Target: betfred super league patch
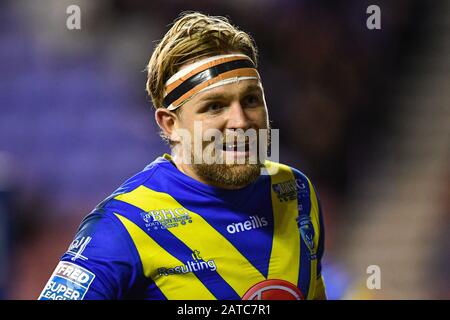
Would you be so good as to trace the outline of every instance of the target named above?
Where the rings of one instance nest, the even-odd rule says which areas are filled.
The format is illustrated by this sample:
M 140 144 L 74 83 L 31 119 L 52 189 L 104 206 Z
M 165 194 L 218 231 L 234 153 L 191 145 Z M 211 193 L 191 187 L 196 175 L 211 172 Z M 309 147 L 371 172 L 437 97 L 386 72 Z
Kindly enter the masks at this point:
M 51 277 L 38 299 L 41 300 L 82 300 L 84 297 L 95 277 L 93 273 L 84 268 L 72 263 L 64 261 L 60 261 Z

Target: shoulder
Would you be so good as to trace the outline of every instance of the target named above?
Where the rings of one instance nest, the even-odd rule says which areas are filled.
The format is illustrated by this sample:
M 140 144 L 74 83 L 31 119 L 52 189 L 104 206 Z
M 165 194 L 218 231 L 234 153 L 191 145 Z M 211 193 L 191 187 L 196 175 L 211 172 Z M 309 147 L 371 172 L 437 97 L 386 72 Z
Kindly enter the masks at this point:
M 106 200 L 113 198 L 118 195 L 125 193 L 130 192 L 142 185 L 152 180 L 154 176 L 158 173 L 162 167 L 169 165 L 168 161 L 162 157 L 158 157 L 157 159 L 149 164 L 141 171 L 137 173 L 128 179 L 119 186 Z
M 97 258 L 106 258 L 114 256 L 116 260 L 120 260 L 136 261 L 137 257 L 134 252 L 134 249 L 125 229 L 112 212 L 100 210 L 94 210 L 83 219 L 76 233 L 76 235 L 68 250 L 65 254 L 66 258 L 70 258 L 70 260 L 93 260 Z
M 314 185 L 305 173 L 298 169 L 288 165 L 276 162 L 266 161 L 265 164 L 265 174 L 271 177 L 272 183 L 276 182 L 280 183 L 284 182 L 288 182 L 294 185 L 298 189 L 313 189 Z
M 305 207 L 310 208 L 312 211 L 317 212 L 317 216 L 320 215 L 321 207 L 319 195 L 313 183 L 307 175 L 298 169 L 291 166 L 276 162 L 266 161 L 265 165 L 266 173 L 270 178 L 271 189 L 275 192 L 280 199 L 284 200 L 288 199 L 292 200 L 297 198 L 300 203 L 306 203 Z
M 70 300 L 93 299 L 116 299 L 125 295 L 141 275 L 140 259 L 120 227 L 110 215 L 95 211 L 84 218 L 72 242 L 67 250 L 62 256 L 54 272 L 38 298 L 44 300 Z
M 92 214 L 85 218 L 86 221 L 91 220 L 93 221 L 101 219 L 98 215 L 103 214 L 103 218 L 118 222 L 117 215 L 127 216 L 136 212 L 140 213 L 143 210 L 138 210 L 137 206 L 124 199 L 132 195 L 141 196 L 140 191 L 142 187 L 156 184 L 161 178 L 161 176 L 167 175 L 167 168 L 171 165 L 164 157 L 158 157 L 156 160 L 149 164 L 141 171 L 131 177 L 124 182 L 112 193 L 95 207 Z

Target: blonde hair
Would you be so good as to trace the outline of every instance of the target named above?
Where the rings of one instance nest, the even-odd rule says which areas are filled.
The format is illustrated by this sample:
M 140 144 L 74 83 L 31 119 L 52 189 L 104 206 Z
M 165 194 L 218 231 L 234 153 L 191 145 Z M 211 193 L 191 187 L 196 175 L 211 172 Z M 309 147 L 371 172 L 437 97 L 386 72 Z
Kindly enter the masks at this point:
M 157 45 L 148 63 L 147 68 L 148 73 L 146 86 L 146 90 L 151 97 L 155 109 L 163 107 L 163 103 L 165 82 L 174 74 L 179 70 L 182 65 L 188 62 L 197 60 L 202 57 L 212 56 L 218 54 L 238 52 L 247 55 L 257 67 L 257 50 L 255 42 L 250 35 L 240 30 L 229 22 L 227 18 L 219 16 L 210 16 L 197 12 L 183 12 L 174 22 L 171 28 Z

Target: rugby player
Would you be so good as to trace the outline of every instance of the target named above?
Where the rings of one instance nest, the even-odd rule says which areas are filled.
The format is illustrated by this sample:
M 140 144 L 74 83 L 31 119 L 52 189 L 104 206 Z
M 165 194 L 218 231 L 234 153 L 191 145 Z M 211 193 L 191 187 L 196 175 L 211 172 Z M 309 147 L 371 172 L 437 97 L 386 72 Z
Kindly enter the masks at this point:
M 246 134 L 269 130 L 269 118 L 261 79 L 257 69 L 257 50 L 253 39 L 224 18 L 205 15 L 197 12 L 186 12 L 179 17 L 156 47 L 148 64 L 148 78 L 146 87 L 155 108 L 155 119 L 161 129 L 161 135 L 171 146 L 171 155 L 163 154 L 125 182 L 83 219 L 74 240 L 62 257 L 39 297 L 44 300 L 119 299 L 229 299 L 237 300 L 280 299 L 326 299 L 325 287 L 321 271 L 321 261 L 324 250 L 324 232 L 320 202 L 311 181 L 297 169 L 269 160 L 259 147 L 268 143 L 267 136 Z

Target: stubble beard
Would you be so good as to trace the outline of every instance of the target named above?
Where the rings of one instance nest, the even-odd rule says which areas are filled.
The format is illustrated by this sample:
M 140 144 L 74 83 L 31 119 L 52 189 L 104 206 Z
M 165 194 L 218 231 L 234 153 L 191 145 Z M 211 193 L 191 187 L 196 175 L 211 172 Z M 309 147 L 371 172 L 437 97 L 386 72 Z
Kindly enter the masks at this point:
M 257 161 L 250 161 L 249 157 L 245 158 L 245 163 L 235 163 L 236 161 L 229 163 L 222 158 L 220 158 L 220 163 L 204 163 L 206 162 L 196 163 L 194 160 L 194 149 L 191 149 L 192 167 L 196 174 L 209 184 L 216 186 L 234 189 L 242 188 L 248 185 L 258 179 L 264 166 L 265 156 L 263 160 L 257 155 Z M 270 135 L 267 143 L 270 143 Z M 259 146 L 259 140 L 257 146 Z
M 197 174 L 210 184 L 218 186 L 222 186 L 234 188 L 241 188 L 255 181 L 260 175 L 263 164 L 259 163 L 255 164 L 215 164 L 217 163 L 209 164 L 203 163 L 201 164 L 193 164 L 193 168 Z

